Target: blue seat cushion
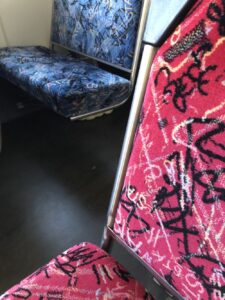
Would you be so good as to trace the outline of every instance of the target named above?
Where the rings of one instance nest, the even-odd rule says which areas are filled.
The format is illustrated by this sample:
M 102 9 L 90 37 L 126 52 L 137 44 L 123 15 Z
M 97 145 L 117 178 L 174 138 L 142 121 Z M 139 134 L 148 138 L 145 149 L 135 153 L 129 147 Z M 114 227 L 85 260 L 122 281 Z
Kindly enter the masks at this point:
M 84 61 L 79 60 L 69 55 L 63 55 L 44 47 L 38 46 L 32 46 L 28 47 L 13 47 L 0 49 L 0 76 L 8 80 L 21 88 L 50 107 L 55 111 L 66 117 L 75 117 L 118 105 L 126 100 L 129 96 L 131 88 L 130 81 L 124 78 L 101 69 L 98 67 Z

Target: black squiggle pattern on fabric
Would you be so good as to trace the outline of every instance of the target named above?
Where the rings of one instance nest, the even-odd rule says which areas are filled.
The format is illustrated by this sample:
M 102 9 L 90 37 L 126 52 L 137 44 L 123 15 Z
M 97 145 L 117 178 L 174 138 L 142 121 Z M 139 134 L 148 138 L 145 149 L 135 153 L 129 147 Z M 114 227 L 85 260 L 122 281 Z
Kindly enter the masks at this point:
M 164 95 L 163 103 L 168 105 L 168 96 L 172 97 L 171 98 L 175 108 L 180 112 L 185 113 L 188 108 L 188 99 L 196 88 L 200 94 L 206 97 L 208 94 L 204 87 L 209 83 L 209 79 L 206 76 L 212 71 L 216 70 L 217 65 L 210 65 L 203 69 L 202 68 L 202 62 L 201 60 L 204 54 L 212 49 L 211 42 L 207 41 L 196 50 L 192 52 L 193 62 L 187 69 L 187 70 L 183 72 L 181 76 L 176 79 L 172 79 L 172 74 L 168 67 L 164 67 L 160 68 L 155 78 L 155 86 L 157 87 L 161 76 L 165 72 L 167 79 L 167 84 L 165 84 L 163 91 L 163 97 Z
M 91 250 L 87 248 L 83 247 L 81 247 L 73 251 L 66 254 L 62 254 L 63 259 L 65 260 L 61 261 L 60 258 L 56 258 L 55 261 L 55 266 L 68 276 L 68 280 L 69 280 L 73 277 L 76 272 L 77 269 L 90 264 L 94 263 L 94 262 L 106 257 L 108 255 L 101 255 L 96 257 L 97 251 L 95 250 Z M 77 262 L 76 266 L 73 262 Z M 74 282 L 75 285 L 78 282 Z
M 164 215 L 163 226 L 171 234 L 179 234 L 177 241 L 181 256 L 180 260 L 180 264 L 186 262 L 207 291 L 209 298 L 207 299 L 212 299 L 213 289 L 219 291 L 223 294 L 225 291 L 225 285 L 219 286 L 209 281 L 206 271 L 207 262 L 213 263 L 218 268 L 222 267 L 225 268 L 225 264 L 220 261 L 209 251 L 207 243 L 203 243 L 199 230 L 187 220 L 193 213 L 192 208 L 196 201 L 195 196 L 198 185 L 204 188 L 201 199 L 204 203 L 209 205 L 216 202 L 225 200 L 225 190 L 219 177 L 225 173 L 225 168 L 213 170 L 208 164 L 208 169 L 203 170 L 199 170 L 195 154 L 190 146 L 194 145 L 203 156 L 206 157 L 204 162 L 210 159 L 218 159 L 225 163 L 225 158 L 216 153 L 222 150 L 224 151 L 225 147 L 219 143 L 215 142 L 219 135 L 225 133 L 225 124 L 216 119 L 207 119 L 193 118 L 191 122 L 186 124 L 187 138 L 188 136 L 185 159 L 185 164 L 183 173 L 191 175 L 191 196 L 186 193 L 182 188 L 180 162 L 180 157 L 177 151 L 168 156 L 169 161 L 174 160 L 174 164 L 177 173 L 176 182 L 172 182 L 166 173 L 163 177 L 165 185 L 160 188 L 154 200 L 154 206 L 152 213 L 156 210 L 161 211 Z M 195 126 L 202 126 L 208 131 L 195 140 L 193 135 Z M 171 285 L 173 270 L 170 275 L 166 277 Z M 213 142 L 213 151 L 208 149 Z M 201 249 L 201 253 L 194 250 Z M 198 247 L 192 246 L 197 243 Z M 181 204 L 183 199 L 183 207 Z
M 219 27 L 218 28 L 219 33 L 221 36 L 225 36 L 225 0 L 222 0 L 221 3 L 222 7 L 219 6 L 215 3 L 211 3 L 209 6 L 207 13 L 207 17 L 212 21 L 218 23 Z
M 144 233 L 150 230 L 150 226 L 143 218 L 139 216 L 137 212 L 136 212 L 140 203 L 139 201 L 135 202 L 134 202 L 129 199 L 129 195 L 127 193 L 128 190 L 133 190 L 134 193 L 136 190 L 137 189 L 133 186 L 129 186 L 129 187 L 123 189 L 122 195 L 120 201 L 120 203 L 123 209 L 128 213 L 127 220 L 127 225 L 129 229 L 129 233 L 131 233 L 131 237 L 135 237 L 136 235 Z M 140 227 L 141 228 L 134 228 L 130 227 L 130 223 L 132 223 L 132 220 L 133 218 L 139 221 Z M 126 199 L 127 200 L 123 199 L 123 196 L 126 192 Z

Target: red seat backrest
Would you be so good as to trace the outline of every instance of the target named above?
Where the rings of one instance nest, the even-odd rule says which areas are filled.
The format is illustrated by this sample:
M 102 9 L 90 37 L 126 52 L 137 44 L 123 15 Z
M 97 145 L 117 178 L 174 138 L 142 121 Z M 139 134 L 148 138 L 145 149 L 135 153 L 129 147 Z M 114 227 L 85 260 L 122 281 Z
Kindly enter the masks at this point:
M 225 0 L 206 1 L 199 0 L 186 18 L 157 53 L 151 72 L 138 128 L 114 225 L 114 231 L 149 267 L 153 269 L 172 286 L 186 299 L 225 299 L 225 121 Z

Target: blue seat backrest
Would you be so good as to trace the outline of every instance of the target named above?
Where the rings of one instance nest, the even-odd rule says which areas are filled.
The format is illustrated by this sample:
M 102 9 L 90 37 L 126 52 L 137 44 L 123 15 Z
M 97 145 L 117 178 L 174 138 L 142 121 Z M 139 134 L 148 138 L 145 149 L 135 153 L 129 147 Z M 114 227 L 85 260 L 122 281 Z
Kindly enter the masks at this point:
M 116 66 L 131 70 L 139 20 L 141 8 L 141 0 L 54 0 L 52 31 L 52 42 L 61 45 L 77 52 L 82 53 L 97 59 Z

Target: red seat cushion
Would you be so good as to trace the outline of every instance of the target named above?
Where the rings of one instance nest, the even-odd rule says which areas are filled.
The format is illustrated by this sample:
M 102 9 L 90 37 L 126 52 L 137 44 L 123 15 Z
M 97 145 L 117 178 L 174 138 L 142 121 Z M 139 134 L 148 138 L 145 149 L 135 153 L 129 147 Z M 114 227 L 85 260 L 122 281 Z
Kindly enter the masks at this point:
M 94 299 L 137 299 L 152 299 L 146 292 L 144 288 L 118 263 L 108 254 L 104 251 L 96 246 L 89 243 L 82 243 L 71 248 L 60 255 L 56 258 L 51 260 L 47 265 L 41 268 L 12 288 L 0 297 L 0 299 L 27 299 L 38 300 L 43 299 L 53 300 Z

